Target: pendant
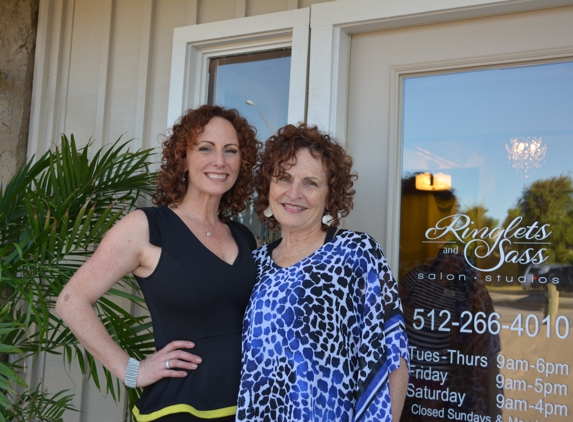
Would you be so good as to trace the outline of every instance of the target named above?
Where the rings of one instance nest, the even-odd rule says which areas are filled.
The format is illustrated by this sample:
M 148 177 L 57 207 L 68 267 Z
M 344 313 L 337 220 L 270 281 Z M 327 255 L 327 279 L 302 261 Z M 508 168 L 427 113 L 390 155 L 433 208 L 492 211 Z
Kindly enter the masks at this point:
M 211 232 L 206 232 L 206 236 L 210 237 L 211 236 Z

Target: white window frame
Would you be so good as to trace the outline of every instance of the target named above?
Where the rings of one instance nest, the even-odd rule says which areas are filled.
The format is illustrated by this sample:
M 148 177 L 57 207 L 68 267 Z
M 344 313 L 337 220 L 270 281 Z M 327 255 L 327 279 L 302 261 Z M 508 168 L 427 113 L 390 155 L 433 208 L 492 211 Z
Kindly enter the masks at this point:
M 573 0 L 412 0 L 405 1 L 391 0 L 382 2 L 378 0 L 356 0 L 352 1 L 335 1 L 311 5 L 311 59 L 309 69 L 309 94 L 307 121 L 333 134 L 342 144 L 346 145 L 348 88 L 351 41 L 351 36 L 355 34 L 482 17 L 572 5 Z M 400 139 L 400 108 L 401 102 L 399 86 L 400 77 L 408 73 L 412 69 L 395 69 L 391 92 L 389 126 L 387 134 L 383 134 L 387 148 L 387 180 L 396 182 L 381 186 L 381 194 L 386 200 L 386 209 L 378 210 L 385 234 L 379 239 L 393 268 L 398 268 L 400 205 L 401 144 L 390 140 Z
M 369 32 L 458 20 L 477 18 L 481 17 L 571 5 L 573 0 L 410 0 L 406 1 L 396 0 L 383 1 L 377 0 L 355 0 L 351 1 L 335 1 L 311 5 L 311 58 L 309 72 L 309 89 L 308 122 L 328 130 L 340 139 L 344 139 L 346 132 L 346 114 L 348 70 L 350 57 L 351 35 Z
M 309 41 L 310 7 L 296 10 L 182 27 L 174 29 L 172 60 L 168 110 L 168 128 L 172 126 L 185 110 L 207 103 L 208 90 L 209 58 L 273 50 L 283 48 L 291 48 L 291 63 L 288 117 L 288 122 L 295 124 L 306 120 L 306 97 Z

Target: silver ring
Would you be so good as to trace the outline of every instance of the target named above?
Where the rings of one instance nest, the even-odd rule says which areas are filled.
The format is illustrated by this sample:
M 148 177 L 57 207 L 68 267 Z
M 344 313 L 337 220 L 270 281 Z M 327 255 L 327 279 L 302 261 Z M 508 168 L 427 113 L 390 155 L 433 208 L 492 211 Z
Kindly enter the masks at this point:
M 169 360 L 166 360 L 165 363 L 166 370 L 167 368 L 168 370 L 171 369 L 169 364 Z

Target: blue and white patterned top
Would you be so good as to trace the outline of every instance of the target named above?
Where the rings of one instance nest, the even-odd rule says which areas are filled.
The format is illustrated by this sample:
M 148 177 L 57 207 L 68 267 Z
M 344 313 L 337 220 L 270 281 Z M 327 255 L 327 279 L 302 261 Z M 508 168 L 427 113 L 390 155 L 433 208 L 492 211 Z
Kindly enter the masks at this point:
M 268 245 L 254 251 L 254 257 L 257 264 L 257 279 L 243 323 L 243 365 L 237 411 L 237 421 L 391 421 L 391 411 L 388 379 L 390 373 L 399 367 L 400 356 L 408 361 L 408 345 L 397 287 L 379 244 L 370 235 L 344 230 L 312 254 L 294 265 L 284 268 L 276 265 L 270 256 Z

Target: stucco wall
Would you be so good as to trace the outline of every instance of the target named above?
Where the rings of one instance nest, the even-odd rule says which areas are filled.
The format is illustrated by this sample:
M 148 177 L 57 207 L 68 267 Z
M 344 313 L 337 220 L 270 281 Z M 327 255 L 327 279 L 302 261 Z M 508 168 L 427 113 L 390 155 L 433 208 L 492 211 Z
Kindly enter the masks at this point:
M 31 98 L 38 9 L 39 0 L 0 0 L 0 72 L 0 137 L 0 183 L 4 185 L 25 160 L 27 144 Z

